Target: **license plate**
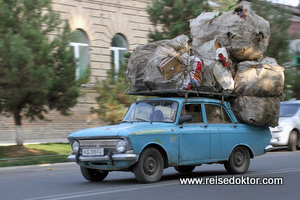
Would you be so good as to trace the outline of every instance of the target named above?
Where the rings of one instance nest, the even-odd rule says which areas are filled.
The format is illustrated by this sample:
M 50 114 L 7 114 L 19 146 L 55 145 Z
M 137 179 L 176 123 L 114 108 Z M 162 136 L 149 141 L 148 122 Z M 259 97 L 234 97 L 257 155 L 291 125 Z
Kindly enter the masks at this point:
M 97 148 L 93 149 L 83 149 L 82 151 L 82 155 L 85 156 L 103 156 L 104 154 L 104 148 Z

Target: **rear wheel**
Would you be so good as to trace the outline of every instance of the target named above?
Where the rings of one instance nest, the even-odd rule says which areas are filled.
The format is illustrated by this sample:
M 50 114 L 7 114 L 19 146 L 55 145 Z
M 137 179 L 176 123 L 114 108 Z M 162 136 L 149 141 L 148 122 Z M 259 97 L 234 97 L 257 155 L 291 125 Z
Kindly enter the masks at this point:
M 177 166 L 175 167 L 174 167 L 177 172 L 182 173 L 191 173 L 195 168 L 195 166 Z
M 295 151 L 297 150 L 298 142 L 298 136 L 297 131 L 293 130 L 293 132 L 292 130 L 289 137 L 288 150 L 291 151 Z
M 108 171 L 104 171 L 95 169 L 86 168 L 81 166 L 80 169 L 82 174 L 85 179 L 91 182 L 96 182 L 104 180 L 107 176 L 108 175 Z
M 150 147 L 144 150 L 141 155 L 137 164 L 134 166 L 133 171 L 137 180 L 140 182 L 145 183 L 150 183 L 159 181 L 161 177 L 163 172 L 164 166 L 163 158 L 160 152 L 155 148 Z
M 247 172 L 248 169 L 250 164 L 250 155 L 249 151 L 246 147 L 238 146 L 233 151 L 228 161 L 224 163 L 225 169 L 226 169 L 228 173 L 235 174 L 241 174 Z

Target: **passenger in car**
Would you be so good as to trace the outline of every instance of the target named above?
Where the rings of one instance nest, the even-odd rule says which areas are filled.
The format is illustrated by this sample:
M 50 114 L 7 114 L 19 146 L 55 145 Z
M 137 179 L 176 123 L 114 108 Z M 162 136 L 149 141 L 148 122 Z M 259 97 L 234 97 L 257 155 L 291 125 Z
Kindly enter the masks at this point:
M 215 107 L 209 112 L 207 112 L 207 117 L 208 123 L 222 123 L 224 122 L 222 118 L 222 115 L 220 109 L 219 109 L 216 107 Z

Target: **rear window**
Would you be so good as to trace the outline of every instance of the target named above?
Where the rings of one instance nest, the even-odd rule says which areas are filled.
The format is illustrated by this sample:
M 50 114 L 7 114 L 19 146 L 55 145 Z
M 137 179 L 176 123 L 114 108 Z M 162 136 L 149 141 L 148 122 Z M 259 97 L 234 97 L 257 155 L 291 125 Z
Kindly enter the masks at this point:
M 230 118 L 225 110 L 222 106 L 211 104 L 205 104 L 206 114 L 207 118 L 207 122 L 210 123 L 214 124 L 219 123 L 232 123 L 231 119 Z

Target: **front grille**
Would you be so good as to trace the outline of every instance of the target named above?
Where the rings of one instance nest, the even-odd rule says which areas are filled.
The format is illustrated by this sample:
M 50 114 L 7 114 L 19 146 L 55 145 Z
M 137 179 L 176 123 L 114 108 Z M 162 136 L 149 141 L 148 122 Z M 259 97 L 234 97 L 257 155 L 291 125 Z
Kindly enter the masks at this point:
M 103 139 L 99 140 L 100 139 L 96 140 L 79 140 L 80 148 L 103 148 L 108 149 L 115 148 L 117 143 L 120 139 Z
M 116 148 L 116 146 L 117 142 L 121 139 L 98 139 L 96 140 L 79 140 L 80 147 L 81 151 L 83 149 L 89 148 L 87 149 L 98 148 L 104 148 L 104 155 L 108 155 L 109 152 L 117 153 Z

